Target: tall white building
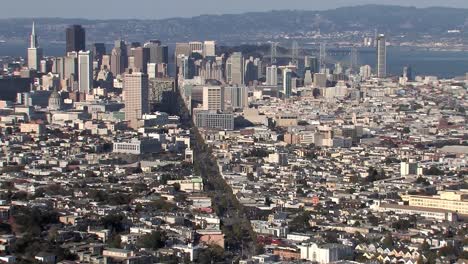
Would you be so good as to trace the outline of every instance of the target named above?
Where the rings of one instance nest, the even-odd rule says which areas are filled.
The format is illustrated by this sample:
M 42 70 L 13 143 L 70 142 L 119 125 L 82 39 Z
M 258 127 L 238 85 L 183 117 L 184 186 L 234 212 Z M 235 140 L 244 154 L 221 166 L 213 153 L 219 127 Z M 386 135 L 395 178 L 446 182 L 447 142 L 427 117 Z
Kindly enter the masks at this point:
M 64 60 L 63 73 L 62 79 L 72 79 L 72 81 L 77 81 L 78 71 L 77 67 L 78 63 L 78 53 L 73 51 L 74 52 L 69 52 L 65 58 L 64 56 Z
M 332 263 L 337 261 L 342 260 L 347 256 L 351 255 L 353 251 L 350 247 L 344 245 L 338 244 L 329 244 L 319 245 L 315 243 L 309 243 L 307 244 L 303 244 L 299 246 L 300 251 L 301 255 L 301 259 L 306 260 L 312 261 L 315 263 L 323 264 L 328 263 Z
M 224 109 L 224 87 L 218 86 L 207 86 L 203 88 L 203 110 L 216 111 L 223 111 Z
M 141 120 L 143 114 L 149 113 L 149 90 L 148 75 L 140 72 L 136 72 L 134 73 L 125 73 L 123 80 L 123 90 L 125 94 L 125 117 L 128 122 L 129 120 L 129 126 L 135 129 L 139 127 L 139 120 Z
M 386 64 L 386 56 L 387 58 L 386 49 L 386 40 L 385 35 L 381 34 L 376 38 L 377 44 L 377 77 L 380 78 L 385 78 L 387 73 Z
M 277 73 L 278 69 L 276 65 L 271 65 L 273 66 L 267 67 L 266 72 L 266 84 L 269 85 L 274 86 L 278 85 L 278 75 Z
M 33 21 L 32 27 L 32 31 L 30 37 L 30 44 L 28 50 L 28 67 L 37 71 L 40 70 L 40 62 L 42 58 L 43 54 L 42 53 L 42 49 L 39 47 L 37 37 L 35 33 L 35 24 Z
M 419 167 L 417 162 L 411 161 L 407 162 L 401 162 L 400 167 L 400 172 L 401 176 L 416 175 L 422 175 L 423 173 L 423 172 L 422 168 Z
M 225 102 L 235 109 L 240 109 L 244 108 L 248 106 L 248 87 L 242 86 L 238 86 L 234 87 L 226 87 L 225 90 Z
M 216 42 L 214 41 L 204 41 L 204 45 L 203 52 L 204 57 L 212 57 L 216 56 Z
M 228 83 L 229 83 L 233 85 L 243 85 L 244 83 L 244 60 L 243 56 L 241 52 L 235 52 L 228 58 L 227 65 L 227 75 Z
M 78 87 L 80 92 L 88 94 L 93 88 L 93 59 L 92 52 L 90 51 L 80 51 L 78 54 Z
M 148 78 L 150 79 L 155 78 L 157 77 L 158 69 L 157 64 L 155 63 L 149 63 L 147 64 L 147 68 Z
M 194 42 L 189 42 L 189 46 L 190 46 L 191 53 L 198 53 L 202 55 L 203 55 L 203 53 L 204 43 L 196 41 L 192 41 Z
M 370 78 L 372 74 L 372 69 L 370 65 L 365 65 L 360 67 L 360 71 L 359 75 L 365 80 Z

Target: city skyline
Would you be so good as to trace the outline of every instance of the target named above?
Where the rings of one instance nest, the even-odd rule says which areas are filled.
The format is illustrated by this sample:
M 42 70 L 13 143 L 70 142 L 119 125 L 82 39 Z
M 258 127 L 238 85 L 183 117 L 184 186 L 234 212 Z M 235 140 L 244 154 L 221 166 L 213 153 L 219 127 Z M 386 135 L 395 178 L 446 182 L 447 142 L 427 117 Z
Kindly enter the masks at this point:
M 468 71 L 468 9 L 416 8 L 378 5 L 368 5 L 325 11 L 283 11 L 171 19 L 164 20 L 0 19 L 0 263 L 77 264 L 231 263 L 241 264 L 306 263 L 457 264 L 468 263 Z M 246 1 L 207 6 L 215 0 L 199 0 L 191 13 L 216 7 L 229 11 Z M 142 0 L 123 6 L 116 0 L 111 8 L 145 10 Z M 83 0 L 80 6 L 117 16 L 121 14 Z M 253 12 L 267 0 L 258 0 L 244 7 Z M 271 0 L 268 9 L 280 6 L 276 0 Z M 187 4 L 178 14 L 183 15 L 193 4 Z M 331 0 L 329 6 L 350 2 Z M 67 15 L 55 4 L 56 13 Z M 74 14 L 93 14 L 81 12 L 73 6 Z M 314 1 L 291 0 L 295 3 Z
M 270 1 L 259 1 L 256 3 L 246 0 L 241 0 L 233 2 L 227 2 L 222 5 L 217 4 L 216 0 L 203 0 L 195 2 L 187 2 L 183 0 L 177 0 L 165 3 L 161 1 L 141 0 L 134 1 L 134 4 L 142 6 L 139 10 L 133 14 L 131 10 L 120 8 L 126 2 L 122 0 L 113 1 L 111 6 L 108 1 L 103 1 L 97 2 L 89 0 L 83 0 L 80 5 L 71 10 L 66 1 L 52 0 L 47 0 L 39 2 L 31 2 L 27 0 L 20 0 L 10 3 L 3 3 L 4 8 L 0 11 L 0 19 L 13 18 L 25 18 L 29 17 L 42 18 L 54 18 L 58 17 L 67 18 L 100 19 L 163 19 L 181 17 L 193 17 L 203 15 L 211 15 L 236 14 L 250 12 L 260 12 L 276 10 L 325 10 L 343 7 L 373 4 L 400 6 L 413 6 L 418 8 L 437 7 L 468 8 L 468 2 L 461 0 L 452 0 L 443 2 L 436 0 L 423 1 L 419 0 L 411 0 L 407 1 L 399 0 L 386 0 L 382 1 L 370 0 L 358 0 L 354 1 L 342 0 L 332 0 L 325 3 L 317 1 L 299 0 L 288 1 L 288 2 L 276 0 Z M 25 5 L 29 7 L 27 11 L 23 8 Z M 92 4 L 93 8 L 88 8 Z

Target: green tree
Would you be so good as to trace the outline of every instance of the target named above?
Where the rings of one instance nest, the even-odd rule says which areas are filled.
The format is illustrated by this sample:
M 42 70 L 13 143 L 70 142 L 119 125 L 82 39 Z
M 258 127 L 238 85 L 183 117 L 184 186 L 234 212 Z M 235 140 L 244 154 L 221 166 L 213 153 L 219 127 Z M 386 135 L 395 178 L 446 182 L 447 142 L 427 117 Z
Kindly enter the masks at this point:
M 208 248 L 204 249 L 199 253 L 198 258 L 198 263 L 207 264 L 213 263 L 224 262 L 225 258 L 225 253 L 224 249 L 218 246 L 209 246 Z
M 392 236 L 390 233 L 386 235 L 382 241 L 382 246 L 385 248 L 393 248 L 394 244 L 394 241 Z
M 161 231 L 153 231 L 152 233 L 142 236 L 137 242 L 137 246 L 141 248 L 144 248 L 156 250 L 164 247 L 165 246 L 165 242 L 167 238 L 165 233 Z
M 306 212 L 303 212 L 299 214 L 289 223 L 289 230 L 292 232 L 306 232 L 311 231 L 311 227 L 309 222 L 310 220 L 310 214 Z

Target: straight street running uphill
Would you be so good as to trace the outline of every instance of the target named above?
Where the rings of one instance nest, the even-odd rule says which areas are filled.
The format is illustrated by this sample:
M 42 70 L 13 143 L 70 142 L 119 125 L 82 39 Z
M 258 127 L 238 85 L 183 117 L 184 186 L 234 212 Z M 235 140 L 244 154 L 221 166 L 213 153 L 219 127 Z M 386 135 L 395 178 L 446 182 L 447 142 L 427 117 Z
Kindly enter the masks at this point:
M 187 106 L 180 93 L 178 88 L 175 92 L 177 110 L 178 114 L 181 118 L 182 125 L 191 129 L 192 135 L 192 143 L 194 155 L 194 171 L 195 175 L 200 175 L 203 179 L 206 193 L 211 197 L 214 210 L 221 220 L 221 227 L 225 235 L 226 247 L 226 262 L 234 262 L 244 258 L 250 257 L 261 252 L 261 249 L 257 243 L 256 237 L 246 213 L 244 206 L 239 203 L 231 188 L 221 176 L 217 163 L 211 148 L 207 145 L 198 129 L 194 124 Z

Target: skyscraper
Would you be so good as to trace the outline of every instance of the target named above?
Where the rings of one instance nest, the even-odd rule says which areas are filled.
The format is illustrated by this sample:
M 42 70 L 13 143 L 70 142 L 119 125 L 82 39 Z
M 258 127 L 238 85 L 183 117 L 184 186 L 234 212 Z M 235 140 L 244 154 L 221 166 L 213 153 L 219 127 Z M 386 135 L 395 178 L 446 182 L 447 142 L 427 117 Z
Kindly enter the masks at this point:
M 183 55 L 187 57 L 191 55 L 191 49 L 189 43 L 176 43 L 175 54 L 176 59 L 179 55 Z
M 156 40 L 152 40 L 144 44 L 144 47 L 149 49 L 149 62 L 152 63 L 157 63 L 157 64 L 161 63 L 165 63 L 167 64 L 169 60 L 168 51 L 168 46 L 163 45 L 162 46 L 160 41 Z
M 65 58 L 64 56 L 64 69 L 62 79 L 68 79 L 72 82 L 77 81 L 78 73 L 78 53 L 76 52 L 69 52 Z
M 116 76 L 121 74 L 126 71 L 125 70 L 128 65 L 127 49 L 126 45 L 124 41 L 119 40 L 117 41 L 116 41 L 113 49 L 111 53 L 111 71 L 115 77 Z
M 198 54 L 203 55 L 203 50 L 204 46 L 202 42 L 194 41 L 193 42 L 189 42 L 189 45 L 191 49 L 191 53 L 200 53 Z
M 94 43 L 92 46 L 91 50 L 94 57 L 93 59 L 98 62 L 98 66 L 100 67 L 102 62 L 102 58 L 106 53 L 106 48 L 104 43 Z
M 147 65 L 150 61 L 150 49 L 145 47 L 138 47 L 132 49 L 132 54 L 134 58 L 134 69 L 135 71 L 139 71 L 145 73 L 147 73 Z
M 216 42 L 214 41 L 204 41 L 204 45 L 203 52 L 204 57 L 211 57 L 216 56 L 215 49 L 216 51 Z
M 139 127 L 139 121 L 143 114 L 149 113 L 149 90 L 148 75 L 144 73 L 138 72 L 132 73 L 125 73 L 123 80 L 123 90 L 125 94 L 125 117 L 129 124 L 130 127 L 136 129 Z
M 218 111 L 223 111 L 224 109 L 224 87 L 218 86 L 207 86 L 203 88 L 203 110 Z
M 192 79 L 194 76 L 195 67 L 193 58 L 187 56 L 181 55 L 176 59 L 179 60 L 180 60 L 179 70 L 179 74 L 185 79 Z
M 28 50 L 28 67 L 37 71 L 40 70 L 40 62 L 42 58 L 42 49 L 39 47 L 37 37 L 35 33 L 35 24 L 33 21 L 32 27 L 32 31 L 30 37 L 30 44 Z
M 310 70 L 310 71 L 312 74 L 317 73 L 319 73 L 319 59 L 316 57 L 305 56 L 305 62 L 304 67 L 305 65 L 305 70 Z
M 291 96 L 292 92 L 292 70 L 288 69 L 284 69 L 283 72 L 283 93 L 286 98 L 288 98 Z
M 80 92 L 83 93 L 89 94 L 90 90 L 94 89 L 93 88 L 93 66 L 92 68 L 93 60 L 93 56 L 91 51 L 80 51 L 78 54 L 78 72 L 79 70 L 78 87 Z
M 241 109 L 247 106 L 248 106 L 248 87 L 242 86 L 236 86 L 234 87 L 226 87 L 225 90 L 225 96 L 226 102 L 228 102 L 232 108 L 237 109 Z
M 372 70 L 370 65 L 365 65 L 360 67 L 360 71 L 359 75 L 365 80 L 369 79 L 370 78 L 372 74 Z
M 244 83 L 244 60 L 243 56 L 241 52 L 234 52 L 229 58 L 227 63 L 229 68 L 228 69 L 228 81 L 230 84 L 237 85 L 243 85 Z
M 278 85 L 278 73 L 277 66 L 275 65 L 271 65 L 273 66 L 267 67 L 266 74 L 266 83 L 267 85 L 276 86 Z
M 257 75 L 258 71 L 257 68 L 254 63 L 253 58 L 249 58 L 251 59 L 245 60 L 244 65 L 244 82 L 246 85 L 250 85 L 252 82 L 257 80 L 258 79 Z
M 406 77 L 408 81 L 412 81 L 413 79 L 412 69 L 411 66 L 405 66 L 403 69 L 403 76 L 405 79 Z
M 377 44 L 377 77 L 380 78 L 385 78 L 387 73 L 386 70 L 386 40 L 385 35 L 381 34 L 379 35 L 378 35 L 376 40 Z
M 77 52 L 86 50 L 85 29 L 80 25 L 72 25 L 66 29 L 66 52 L 70 52 L 74 51 Z

